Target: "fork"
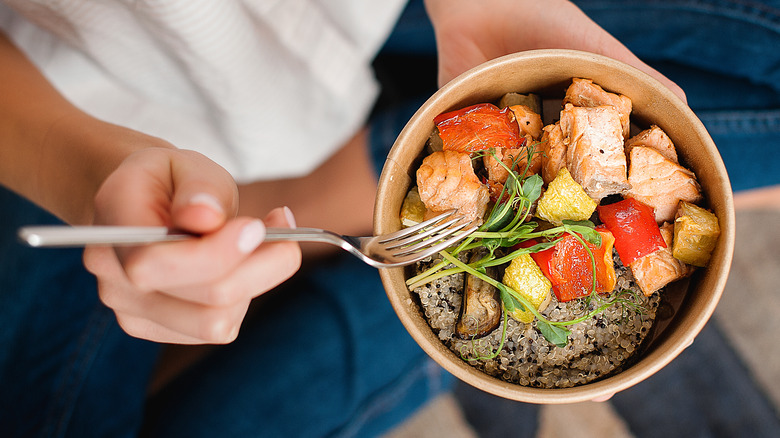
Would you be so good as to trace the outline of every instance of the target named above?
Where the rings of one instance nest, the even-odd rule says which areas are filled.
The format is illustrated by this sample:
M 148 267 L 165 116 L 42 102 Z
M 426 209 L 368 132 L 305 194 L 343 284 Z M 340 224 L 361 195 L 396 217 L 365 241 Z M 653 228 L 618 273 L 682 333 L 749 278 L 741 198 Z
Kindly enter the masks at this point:
M 270 227 L 266 229 L 265 242 L 286 241 L 315 242 L 326 243 L 338 246 L 356 256 L 366 263 L 377 268 L 386 268 L 404 266 L 414 263 L 449 247 L 462 240 L 478 228 L 459 217 L 454 217 L 456 210 L 450 210 L 426 221 L 395 232 L 379 236 L 367 237 L 346 236 L 325 230 L 313 228 L 276 228 Z M 135 245 L 159 242 L 187 240 L 198 236 L 191 234 L 172 231 L 165 227 L 95 226 L 78 226 L 56 225 L 54 226 L 30 226 L 20 228 L 18 234 L 21 240 L 33 247 L 79 247 L 87 245 Z

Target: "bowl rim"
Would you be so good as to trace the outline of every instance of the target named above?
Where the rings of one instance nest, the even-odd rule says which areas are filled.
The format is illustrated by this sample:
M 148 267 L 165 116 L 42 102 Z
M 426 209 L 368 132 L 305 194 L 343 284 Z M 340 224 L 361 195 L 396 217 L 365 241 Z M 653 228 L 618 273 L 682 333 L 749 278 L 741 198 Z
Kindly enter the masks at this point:
M 649 74 L 622 62 L 599 54 L 563 49 L 541 49 L 512 54 L 497 58 L 470 69 L 447 83 L 426 100 L 407 123 L 397 138 L 388 156 L 379 180 L 374 212 L 374 232 L 378 235 L 398 229 L 401 225 L 396 216 L 394 221 L 387 217 L 386 211 L 392 212 L 393 206 L 389 204 L 389 194 L 397 180 L 404 144 L 408 143 L 413 132 L 419 124 L 432 124 L 434 103 L 454 99 L 460 89 L 491 70 L 507 68 L 518 63 L 538 62 L 553 63 L 565 61 L 599 66 L 618 74 L 626 74 L 655 93 L 655 97 L 674 111 L 678 111 L 689 123 L 693 132 L 704 148 L 719 182 L 719 219 L 721 226 L 721 237 L 716 251 L 718 255 L 708 269 L 716 269 L 719 274 L 708 282 L 710 297 L 695 315 L 677 323 L 681 336 L 661 342 L 637 363 L 613 376 L 570 388 L 547 389 L 528 387 L 504 381 L 478 370 L 456 356 L 434 334 L 428 324 L 428 334 L 420 326 L 420 315 L 413 315 L 415 302 L 409 302 L 395 288 L 403 274 L 403 268 L 381 269 L 380 276 L 391 304 L 402 323 L 413 338 L 428 355 L 446 370 L 465 382 L 494 395 L 518 401 L 547 404 L 570 403 L 607 398 L 642 381 L 664 367 L 690 345 L 712 315 L 725 286 L 733 255 L 735 235 L 735 216 L 732 191 L 726 170 L 717 148 L 702 123 L 684 101 Z

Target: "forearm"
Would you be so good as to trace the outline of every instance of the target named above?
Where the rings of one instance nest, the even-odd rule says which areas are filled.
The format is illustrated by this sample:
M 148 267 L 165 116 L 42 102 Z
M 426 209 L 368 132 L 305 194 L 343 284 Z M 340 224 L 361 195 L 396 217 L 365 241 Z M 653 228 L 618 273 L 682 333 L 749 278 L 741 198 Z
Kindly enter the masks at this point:
M 78 109 L 64 98 L 23 54 L 4 36 L 0 34 L 0 101 L 0 183 L 36 203 L 69 223 L 89 223 L 92 219 L 94 195 L 107 175 L 128 155 L 139 148 L 164 143 L 135 132 L 100 121 Z

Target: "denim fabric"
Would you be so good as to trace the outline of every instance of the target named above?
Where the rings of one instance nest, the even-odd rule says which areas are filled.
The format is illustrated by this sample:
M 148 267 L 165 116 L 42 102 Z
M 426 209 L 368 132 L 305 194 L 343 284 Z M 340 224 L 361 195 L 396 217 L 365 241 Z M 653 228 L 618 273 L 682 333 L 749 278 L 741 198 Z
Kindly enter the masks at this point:
M 57 223 L 56 219 L 12 193 L 0 189 L 0 389 L 0 435 L 11 437 L 46 437 L 133 436 L 138 428 L 142 414 L 146 382 L 154 364 L 157 348 L 154 344 L 130 338 L 119 329 L 113 313 L 99 303 L 93 278 L 81 265 L 81 250 L 35 249 L 23 247 L 16 238 L 16 229 L 21 225 Z
M 153 400 L 147 431 L 149 436 L 248 436 L 259 432 L 259 436 L 299 437 L 336 436 L 374 436 L 385 432 L 428 399 L 446 388 L 451 377 L 434 364 L 412 340 L 391 309 L 375 270 L 349 255 L 340 255 L 305 270 L 259 303 L 257 312 L 244 326 L 236 342 L 220 348 L 218 352 L 180 378 Z

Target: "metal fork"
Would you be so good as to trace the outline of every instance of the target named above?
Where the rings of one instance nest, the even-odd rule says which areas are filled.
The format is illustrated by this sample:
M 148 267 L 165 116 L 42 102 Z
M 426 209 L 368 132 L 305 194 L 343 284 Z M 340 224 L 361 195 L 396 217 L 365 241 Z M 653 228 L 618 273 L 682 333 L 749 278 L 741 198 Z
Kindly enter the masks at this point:
M 345 236 L 329 231 L 313 228 L 267 228 L 265 242 L 286 241 L 317 242 L 330 244 L 341 247 L 373 267 L 380 268 L 398 267 L 412 264 L 451 246 L 462 240 L 478 228 L 459 217 L 454 217 L 455 210 L 451 210 L 419 224 L 391 233 L 380 236 L 366 237 Z M 58 226 L 31 226 L 20 228 L 18 234 L 21 240 L 33 247 L 79 247 L 87 245 L 135 245 L 159 242 L 186 240 L 197 236 L 188 233 L 174 232 L 164 227 L 90 226 Z

